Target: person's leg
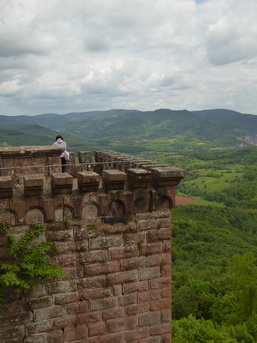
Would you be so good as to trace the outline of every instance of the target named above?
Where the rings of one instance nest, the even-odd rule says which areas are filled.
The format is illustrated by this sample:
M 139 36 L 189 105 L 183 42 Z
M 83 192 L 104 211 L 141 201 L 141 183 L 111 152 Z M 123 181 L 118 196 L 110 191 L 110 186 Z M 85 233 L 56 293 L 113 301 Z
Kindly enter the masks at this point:
M 62 171 L 63 172 L 65 172 L 65 169 L 66 161 L 64 157 L 61 157 Z

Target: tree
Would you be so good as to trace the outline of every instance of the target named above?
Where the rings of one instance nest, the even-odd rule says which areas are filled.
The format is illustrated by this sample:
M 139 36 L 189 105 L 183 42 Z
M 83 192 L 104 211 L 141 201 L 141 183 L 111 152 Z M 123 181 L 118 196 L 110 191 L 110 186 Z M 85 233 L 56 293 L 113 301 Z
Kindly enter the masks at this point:
M 243 255 L 237 255 L 233 256 L 228 267 L 227 276 L 228 290 L 221 298 L 218 304 L 218 310 L 223 321 L 225 320 L 227 324 L 235 325 L 246 322 L 257 310 L 257 272 L 256 259 L 251 251 Z

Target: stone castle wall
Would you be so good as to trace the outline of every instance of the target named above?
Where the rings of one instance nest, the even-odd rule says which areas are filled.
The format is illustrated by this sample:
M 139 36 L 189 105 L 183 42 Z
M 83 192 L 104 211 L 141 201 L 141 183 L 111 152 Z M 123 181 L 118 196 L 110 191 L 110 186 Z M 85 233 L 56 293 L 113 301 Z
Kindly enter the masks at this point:
M 0 150 L 0 222 L 11 225 L 11 232 L 19 236 L 27 230 L 31 224 L 42 223 L 48 228 L 41 239 L 53 242 L 53 255 L 50 262 L 61 267 L 65 273 L 65 278 L 60 280 L 52 280 L 46 285 L 26 294 L 14 293 L 8 294 L 4 306 L 0 308 L 0 342 L 5 343 L 64 343 L 69 342 L 80 343 L 84 342 L 93 343 L 171 343 L 171 221 L 170 210 L 175 204 L 175 187 L 184 175 L 182 170 L 126 155 L 108 151 L 97 151 L 93 156 L 88 152 L 79 152 L 79 163 L 75 165 L 73 154 L 66 173 L 60 173 L 60 150 L 52 147 L 24 147 Z M 0 258 L 5 259 L 5 234 L 0 235 Z

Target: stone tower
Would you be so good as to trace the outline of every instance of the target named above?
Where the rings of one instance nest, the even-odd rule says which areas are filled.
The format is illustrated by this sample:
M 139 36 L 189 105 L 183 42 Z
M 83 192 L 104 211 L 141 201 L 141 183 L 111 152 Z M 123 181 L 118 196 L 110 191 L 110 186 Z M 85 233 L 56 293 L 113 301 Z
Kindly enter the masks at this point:
M 73 154 L 66 173 L 61 173 L 60 156 L 61 150 L 52 146 L 36 147 L 2 148 L 0 152 L 0 223 L 10 224 L 10 231 L 18 237 L 29 229 L 31 224 L 43 223 L 47 229 L 40 239 L 52 241 L 56 254 L 50 258 L 50 263 L 60 266 L 65 272 L 65 279 L 51 280 L 45 285 L 25 294 L 21 293 L 7 294 L 4 305 L 0 309 L 0 343 L 7 343 L 127 343 L 171 343 L 171 210 L 175 204 L 175 187 L 184 176 L 183 170 L 122 154 L 109 151 L 96 151 L 92 157 L 91 152 L 82 152 L 78 154 L 79 163 L 75 164 L 75 159 Z M 0 235 L 0 257 L 5 258 L 5 233 Z

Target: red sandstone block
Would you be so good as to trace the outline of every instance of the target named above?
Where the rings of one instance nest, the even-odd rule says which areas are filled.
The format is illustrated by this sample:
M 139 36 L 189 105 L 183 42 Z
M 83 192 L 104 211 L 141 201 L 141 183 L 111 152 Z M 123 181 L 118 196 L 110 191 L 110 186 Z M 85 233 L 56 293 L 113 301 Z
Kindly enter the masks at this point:
M 122 295 L 122 285 L 112 285 L 113 295 L 114 296 L 118 296 Z
M 101 264 L 96 264 L 86 265 L 85 268 L 85 275 L 92 276 L 101 274 L 114 273 L 118 271 L 119 270 L 119 266 L 118 261 L 108 261 L 108 262 Z
M 28 323 L 27 326 L 27 332 L 28 334 L 32 334 L 44 332 L 50 331 L 52 328 L 52 322 L 47 320 L 46 320 L 35 323 Z
M 169 309 L 171 309 L 171 301 L 170 301 L 167 299 L 158 299 L 160 300 L 152 301 L 150 305 L 150 309 L 153 311 Z
M 138 293 L 138 302 L 139 304 L 147 302 L 154 300 L 160 299 L 161 297 L 161 291 L 159 290 L 151 290 L 146 292 Z
M 171 242 L 173 241 L 169 240 L 165 240 L 164 242 L 163 240 L 163 252 L 171 253 Z
M 89 249 L 88 244 L 88 240 L 84 239 L 83 240 L 77 241 L 76 242 L 76 251 L 81 252 L 88 251 Z
M 62 254 L 72 252 L 76 251 L 75 250 L 75 242 L 73 241 L 69 241 L 65 242 L 56 242 L 54 243 L 54 247 L 55 249 L 57 254 Z
M 25 293 L 24 297 L 27 298 L 38 298 L 46 296 L 46 286 L 44 285 L 38 285 L 36 289 L 29 292 Z
M 62 267 L 62 269 L 64 273 L 64 278 L 61 280 L 73 280 L 77 277 L 83 277 L 84 275 L 83 270 L 81 275 L 80 273 L 79 275 L 80 268 L 79 270 L 80 264 L 77 269 L 77 271 L 75 267 L 76 266 L 68 266 L 68 267 L 66 266 Z
M 124 295 L 119 297 L 118 300 L 120 305 L 124 306 L 137 303 L 137 294 L 127 294 L 129 295 Z
M 120 234 L 124 232 L 125 228 L 123 224 L 120 224 L 108 225 L 107 224 L 100 227 L 102 228 L 104 233 L 110 235 L 116 234 Z
M 160 324 L 160 322 L 161 316 L 159 311 L 154 311 L 156 312 L 151 312 L 139 314 L 138 317 L 138 325 L 139 327 L 152 325 L 156 324 Z
M 75 326 L 71 327 L 65 328 L 65 339 L 68 341 L 73 341 L 81 339 L 86 339 L 88 336 L 88 330 L 86 325 L 81 325 L 83 326 L 78 325 L 80 326 L 74 327 Z
M 103 287 L 101 288 L 87 289 L 83 289 L 81 292 L 81 298 L 89 300 L 97 299 L 101 299 L 104 298 L 109 297 L 112 295 L 112 291 L 110 289 L 104 288 Z
M 99 251 L 92 251 L 81 254 L 80 255 L 80 262 L 84 264 L 102 263 L 108 261 L 108 252 L 107 250 L 103 251 L 101 250 Z
M 165 310 L 161 311 L 161 321 L 164 322 L 169 322 L 170 324 L 171 320 L 171 310 L 169 309 L 167 310 Z
M 123 285 L 123 290 L 124 294 L 127 294 L 137 292 L 143 292 L 148 290 L 148 281 L 139 281 L 135 282 L 126 284 Z
M 76 266 L 76 257 L 74 253 L 70 253 L 66 254 L 63 254 L 52 257 L 51 260 L 52 264 L 58 265 L 63 268 L 66 267 L 72 267 Z
M 44 297 L 32 299 L 29 299 L 27 302 L 31 309 L 41 308 L 45 308 L 52 305 L 53 304 L 53 300 L 52 297 L 48 296 L 46 296 Z
M 137 233 L 128 233 L 124 234 L 124 245 L 127 246 L 131 246 L 135 245 L 137 246 L 139 242 L 146 242 L 146 232 L 139 232 Z
M 145 220 L 157 218 L 157 219 L 164 218 L 170 218 L 170 210 L 168 209 L 164 209 L 166 210 L 161 210 L 150 212 L 141 213 L 137 213 L 137 218 L 140 220 Z
M 117 236 L 112 235 L 112 236 L 107 237 L 107 242 L 108 248 L 120 247 L 123 246 L 123 239 L 122 235 L 115 235 Z
M 12 341 L 14 341 L 16 342 L 15 338 L 19 338 L 19 341 L 17 342 L 21 342 L 23 339 L 25 335 L 25 327 L 22 325 L 17 326 L 14 324 L 11 329 L 11 331 L 9 326 L 3 327 L 1 327 L 0 336 L 0 341 L 1 343 L 6 339 L 10 339 L 10 343 L 12 343 Z M 17 319 L 16 317 L 16 321 L 17 323 Z
M 154 325 L 150 327 L 150 335 L 154 336 L 155 335 L 161 335 L 167 333 L 171 333 L 171 323 L 161 323 L 163 324 Z
M 6 236 L 3 236 L 3 234 L 0 234 L 0 246 L 5 246 L 6 244 Z
M 100 237 L 92 238 L 89 241 L 89 249 L 92 250 L 99 250 L 106 249 L 108 248 L 108 244 L 107 239 L 106 237 L 98 236 Z
M 146 260 L 146 264 L 150 263 L 149 264 L 149 266 L 154 265 L 155 262 L 158 263 L 156 264 L 162 265 L 162 270 L 166 265 L 170 265 L 171 263 L 171 254 L 169 253 L 161 253 L 163 254 L 159 254 L 159 256 L 160 260 L 158 262 L 158 259 L 156 255 L 152 256 L 148 256 Z M 156 258 L 156 259 L 154 262 L 154 258 Z
M 84 278 L 79 281 L 79 286 L 83 288 L 97 288 L 104 287 L 106 283 L 106 276 L 104 275 L 100 275 L 102 276 L 97 276 Z
M 109 308 L 112 308 L 117 306 L 117 299 L 115 298 L 105 298 L 107 299 L 94 300 L 90 302 L 90 307 L 91 311 L 97 310 L 101 310 Z
M 132 271 L 127 271 L 116 273 L 109 274 L 108 276 L 110 280 L 111 284 L 121 284 L 136 281 L 138 281 L 138 271 L 136 270 L 130 270 Z
M 61 227 L 61 230 L 57 230 L 51 231 L 50 230 L 46 232 L 48 242 L 49 241 L 65 241 L 73 239 L 73 230 L 71 229 L 66 229 L 63 227 L 65 226 Z
M 80 324 L 85 324 L 97 322 L 101 321 L 101 315 L 100 311 L 93 311 L 95 312 L 90 312 L 82 314 L 81 313 L 78 317 L 79 322 L 80 320 Z
M 98 323 L 90 324 L 89 327 L 89 337 L 98 336 L 105 334 L 106 330 L 106 326 L 105 322 L 100 322 Z
M 169 228 L 162 228 L 158 230 L 152 230 L 147 233 L 147 239 L 149 242 L 156 241 L 161 241 L 171 239 L 171 229 Z
M 126 314 L 129 315 L 135 315 L 140 313 L 149 312 L 150 306 L 150 304 L 148 303 L 144 303 L 142 304 L 134 304 L 126 306 Z
M 26 336 L 26 338 L 25 343 L 45 343 L 46 341 L 46 334 L 38 334 L 34 335 Z M 1 340 L 1 343 L 7 342 L 5 340 Z M 14 343 L 15 341 L 13 340 L 10 342 Z M 23 341 L 22 337 L 21 340 L 19 342 Z
M 137 325 L 137 319 L 135 315 L 135 317 L 131 317 L 125 317 L 121 318 L 111 319 L 106 322 L 107 332 L 113 333 L 116 332 L 122 332 L 128 330 L 135 329 Z
M 163 343 L 161 337 L 151 337 L 153 338 L 148 338 L 139 340 L 138 343 Z M 168 342 L 171 343 L 171 342 L 172 341 Z
M 145 265 L 147 267 L 158 266 L 156 265 L 160 266 L 160 265 L 163 260 L 163 255 L 161 254 L 157 254 L 159 255 L 151 255 L 147 257 L 146 256 Z
M 21 343 L 24 337 L 24 335 L 18 337 L 16 337 L 9 339 L 5 339 L 7 338 L 2 339 L 0 336 L 0 339 L 1 343 Z
M 124 252 L 125 248 L 123 247 L 121 248 L 116 248 L 110 249 L 110 252 L 109 250 L 111 260 L 119 260 L 124 258 Z
M 124 308 L 122 307 L 117 307 L 119 308 L 115 308 L 102 311 L 102 316 L 104 321 L 108 321 L 106 320 L 117 318 L 124 317 Z
M 65 315 L 66 313 L 62 307 L 60 306 L 53 306 L 51 307 L 41 308 L 34 310 L 34 321 L 38 322 L 39 321 L 45 320 L 53 318 L 61 317 Z
M 148 280 L 160 277 L 160 267 L 158 266 L 156 267 L 143 268 L 139 270 L 139 280 Z
M 149 335 L 149 328 L 147 327 L 143 327 L 135 330 L 130 330 L 132 331 L 126 332 L 124 333 L 125 339 L 126 341 L 131 342 L 134 340 L 136 340 L 150 336 Z
M 54 319 L 53 322 L 53 327 L 55 330 L 60 329 L 67 327 L 71 327 L 74 326 L 77 320 L 77 319 L 76 315 L 67 315 L 62 317 Z
M 64 341 L 64 332 L 61 330 L 57 330 L 59 331 L 55 331 L 47 333 L 46 342 L 47 343 L 63 343 Z M 36 341 L 34 342 L 36 343 Z
M 172 275 L 171 274 L 171 264 L 166 264 L 166 266 L 165 264 L 161 270 L 161 276 L 163 277 Z
M 138 220 L 138 228 L 141 230 L 152 230 L 157 229 L 158 225 L 158 221 L 155 219 L 148 219 L 146 220 Z
M 70 314 L 75 314 L 84 313 L 88 312 L 89 306 L 88 301 L 81 301 L 78 303 L 71 303 L 67 305 L 67 313 Z
M 47 286 L 49 295 L 50 294 L 61 293 L 69 293 L 73 291 L 75 291 L 75 282 L 65 281 L 58 281 L 56 282 L 49 283 Z
M 143 255 L 147 256 L 150 255 L 157 254 L 161 254 L 163 250 L 162 243 L 163 242 L 150 242 L 152 243 L 148 243 L 143 246 L 142 251 Z
M 135 257 L 131 259 L 127 259 L 123 260 L 120 261 L 120 270 L 125 271 L 125 270 L 138 269 L 140 267 L 144 267 L 144 257 L 140 256 L 142 257 Z
M 101 337 L 101 343 L 123 343 L 124 341 L 124 334 L 122 333 L 117 333 L 110 335 L 110 334 Z
M 170 287 L 168 288 L 162 288 L 161 291 L 161 297 L 164 298 L 169 298 L 167 299 L 171 298 L 171 289 Z
M 110 249 L 110 255 L 112 260 L 118 260 L 126 258 L 132 258 L 138 256 L 139 256 L 138 246 L 127 246 L 127 247 L 117 248 Z
M 93 338 L 88 338 L 86 343 L 101 343 L 102 341 L 101 342 L 101 337 L 91 337 Z M 76 341 L 76 343 L 85 343 L 84 339 L 83 341 Z
M 91 229 L 87 227 L 88 223 L 88 222 L 85 218 L 81 218 L 83 227 L 81 227 L 79 231 L 77 229 L 76 232 L 76 237 L 77 241 L 79 239 L 83 241 L 84 240 L 89 240 L 87 239 L 96 237 L 101 234 L 98 227 Z
M 77 314 L 78 310 L 78 306 L 77 302 L 69 304 L 68 303 L 66 310 L 67 308 L 67 313 L 70 314 L 75 314 L 73 315 Z
M 162 343 L 171 343 L 172 341 L 172 335 L 170 334 L 164 334 L 166 335 L 162 335 Z
M 168 288 L 172 287 L 171 286 L 171 277 L 162 277 L 160 278 L 154 279 L 149 281 L 150 290 L 151 289 Z

